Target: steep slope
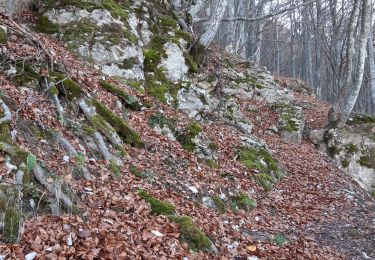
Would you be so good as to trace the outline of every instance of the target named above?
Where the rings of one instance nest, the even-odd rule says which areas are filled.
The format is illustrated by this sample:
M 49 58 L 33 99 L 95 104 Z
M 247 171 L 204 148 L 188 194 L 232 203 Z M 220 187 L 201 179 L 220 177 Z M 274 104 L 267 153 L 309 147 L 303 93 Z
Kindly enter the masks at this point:
M 168 5 L 156 9 L 158 1 L 150 1 L 148 10 L 138 5 L 120 5 L 113 1 L 111 5 L 89 5 L 84 1 L 59 1 L 60 6 L 49 1 L 38 15 L 26 13 L 32 29 L 43 21 L 48 25 L 41 30 L 56 28 L 52 35 L 29 32 L 8 17 L 1 16 L 2 33 L 1 52 L 1 119 L 0 135 L 1 165 L 0 209 L 2 213 L 2 239 L 5 243 L 0 246 L 0 256 L 16 259 L 34 255 L 43 258 L 161 259 L 281 259 L 345 259 L 374 257 L 374 204 L 371 198 L 327 157 L 316 150 L 313 144 L 303 138 L 303 128 L 319 129 L 324 127 L 329 106 L 316 100 L 307 92 L 288 84 L 289 89 L 281 87 L 266 70 L 232 57 L 215 48 L 207 51 L 204 66 L 198 71 L 187 52 L 188 38 L 180 30 Z M 120 24 L 121 38 L 114 43 L 108 40 L 119 31 L 91 28 L 74 35 L 69 27 L 81 19 L 97 19 L 98 13 L 101 21 Z M 146 42 L 130 25 L 137 13 L 137 26 L 157 27 Z M 57 25 L 59 15 L 71 17 L 72 24 Z M 90 45 L 87 52 L 78 52 L 86 43 Z M 187 74 L 187 67 L 196 73 Z

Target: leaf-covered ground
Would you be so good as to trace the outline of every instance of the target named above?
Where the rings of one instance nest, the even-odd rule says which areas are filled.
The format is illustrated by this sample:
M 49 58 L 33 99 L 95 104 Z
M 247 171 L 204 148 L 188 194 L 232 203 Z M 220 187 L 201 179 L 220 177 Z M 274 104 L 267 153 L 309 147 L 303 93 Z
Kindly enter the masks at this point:
M 152 98 L 118 82 L 114 82 L 128 93 L 138 97 L 143 101 L 150 101 L 155 104 L 146 110 L 129 112 L 129 125 L 140 134 L 145 144 L 145 148 L 135 148 L 125 145 L 129 156 L 121 170 L 120 176 L 115 176 L 104 161 L 88 159 L 87 166 L 94 177 L 93 181 L 77 180 L 72 176 L 72 169 L 78 162 L 74 159 L 65 162 L 63 149 L 53 142 L 47 143 L 22 129 L 23 120 L 59 130 L 78 151 L 81 145 L 74 131 L 61 125 L 56 117 L 54 104 L 47 96 L 36 92 L 31 95 L 27 89 L 14 85 L 3 70 L 0 75 L 2 97 L 9 102 L 14 116 L 12 126 L 18 133 L 16 141 L 18 146 L 36 155 L 39 160 L 43 160 L 48 168 L 63 179 L 75 193 L 78 206 L 76 212 L 58 217 L 39 213 L 24 221 L 22 235 L 19 244 L 0 244 L 0 254 L 10 259 L 21 259 L 28 253 L 37 252 L 39 259 L 133 259 L 228 259 L 246 259 L 252 255 L 264 259 L 360 259 L 364 257 L 375 258 L 375 208 L 373 200 L 331 162 L 329 158 L 315 150 L 312 144 L 306 141 L 299 145 L 287 143 L 278 135 L 266 130 L 277 122 L 277 114 L 267 103 L 257 100 L 239 100 L 243 111 L 254 125 L 254 135 L 264 140 L 287 174 L 270 191 L 266 191 L 255 181 L 256 171 L 247 168 L 235 159 L 235 152 L 241 143 L 239 131 L 219 121 L 202 124 L 203 130 L 217 147 L 219 166 L 212 168 L 200 162 L 197 157 L 182 148 L 178 142 L 173 142 L 153 129 L 149 124 L 149 118 L 162 110 L 165 117 L 175 119 L 181 127 L 188 123 L 188 118 L 180 112 L 156 102 Z M 121 112 L 116 105 L 117 97 L 99 87 L 99 82 L 104 76 L 83 64 L 66 50 L 62 44 L 44 35 L 32 33 L 35 38 L 42 43 L 45 50 L 27 41 L 14 23 L 2 16 L 0 22 L 16 32 L 2 50 L 15 59 L 21 59 L 36 62 L 46 59 L 46 52 L 50 54 L 60 68 L 81 85 L 85 93 L 96 97 L 120 116 Z M 218 253 L 214 255 L 206 252 L 192 252 L 182 239 L 180 227 L 165 216 L 152 214 L 150 205 L 137 194 L 140 189 L 175 206 L 177 215 L 189 215 L 217 247 Z M 250 193 L 257 202 L 257 207 L 249 212 L 242 210 L 234 212 L 228 202 L 224 214 L 205 207 L 200 202 L 201 197 L 206 195 L 230 197 L 240 191 Z M 304 111 L 308 126 L 313 129 L 324 127 L 329 106 L 299 93 L 294 93 L 294 100 L 310 103 L 310 107 Z M 0 175 L 2 184 L 13 185 L 16 174 L 0 163 Z M 74 119 L 77 115 L 73 109 L 67 108 L 67 113 Z M 246 106 L 257 106 L 257 112 L 248 112 Z M 5 162 L 5 156 L 0 154 L 0 162 Z M 193 193 L 192 187 L 196 188 L 199 193 Z M 134 169 L 145 174 L 135 174 Z

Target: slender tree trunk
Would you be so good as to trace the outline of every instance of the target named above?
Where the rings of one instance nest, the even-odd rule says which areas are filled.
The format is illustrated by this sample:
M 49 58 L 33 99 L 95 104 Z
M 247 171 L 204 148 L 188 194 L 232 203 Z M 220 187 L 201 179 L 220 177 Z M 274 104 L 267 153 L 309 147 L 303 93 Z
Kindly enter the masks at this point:
M 200 36 L 199 42 L 200 44 L 206 47 L 211 44 L 217 32 L 222 19 L 225 13 L 228 4 L 228 0 L 217 0 L 213 2 L 212 11 L 204 33 Z
M 371 91 L 371 95 L 372 99 L 370 103 L 375 104 L 375 60 L 373 42 L 373 32 L 374 31 L 370 30 L 369 39 L 368 38 L 367 49 L 368 58 L 369 78 L 369 82 Z
M 335 104 L 330 114 L 330 121 L 332 122 L 336 121 L 339 127 L 340 126 L 344 125 L 347 121 L 354 107 L 358 97 L 362 84 L 364 73 L 365 64 L 366 58 L 367 45 L 371 22 L 371 8 L 372 0 L 362 0 L 361 25 L 361 29 L 360 34 L 358 40 L 358 61 L 356 67 L 354 71 L 355 72 L 351 84 L 345 86 L 341 91 L 339 98 Z M 351 25 L 349 27 L 349 32 L 353 29 Z M 348 40 L 348 45 L 350 44 Z

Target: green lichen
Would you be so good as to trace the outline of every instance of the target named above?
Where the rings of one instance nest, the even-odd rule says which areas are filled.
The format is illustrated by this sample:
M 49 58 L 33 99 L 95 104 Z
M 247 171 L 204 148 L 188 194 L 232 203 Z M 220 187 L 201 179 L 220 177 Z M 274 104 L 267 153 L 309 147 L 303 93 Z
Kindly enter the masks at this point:
M 284 246 L 287 242 L 287 241 L 283 234 L 279 233 L 277 234 L 276 234 L 272 241 L 275 245 L 280 246 Z
M 8 37 L 6 31 L 2 28 L 0 26 L 0 44 L 6 44 L 8 41 Z
M 137 99 L 129 95 L 123 90 L 116 86 L 105 81 L 100 81 L 100 86 L 109 92 L 117 96 L 125 103 L 126 107 L 130 108 L 130 109 L 138 111 L 141 109 L 141 105 L 137 100 Z
M 182 240 L 186 242 L 193 251 L 201 251 L 210 252 L 212 248 L 212 244 L 210 240 L 207 236 L 200 228 L 195 225 L 193 220 L 190 217 L 186 216 L 168 216 L 171 221 L 176 223 L 180 225 L 181 230 L 181 234 Z
M 241 193 L 236 196 L 232 197 L 232 208 L 235 210 L 239 209 L 237 208 L 244 210 L 248 212 L 252 210 L 257 207 L 257 202 L 253 199 L 248 196 L 248 195 L 244 193 Z
M 170 203 L 163 201 L 160 200 L 155 198 L 146 192 L 142 190 L 138 190 L 138 195 L 151 205 L 151 209 L 153 214 L 158 215 L 174 215 L 175 213 L 175 206 Z
M 194 139 L 202 130 L 201 126 L 198 123 L 194 122 L 190 124 L 189 124 L 183 132 L 183 133 L 178 135 L 177 137 L 177 141 L 182 144 L 183 149 L 188 150 L 186 151 L 192 152 L 194 151 L 196 146 L 192 139 Z
M 116 115 L 110 110 L 102 103 L 97 100 L 93 99 L 92 102 L 96 109 L 96 112 L 106 121 L 113 127 L 125 143 L 127 143 L 135 147 L 142 148 L 144 144 L 141 138 L 138 133 L 137 133 L 128 126 L 125 121 Z M 97 119 L 100 121 L 100 118 Z

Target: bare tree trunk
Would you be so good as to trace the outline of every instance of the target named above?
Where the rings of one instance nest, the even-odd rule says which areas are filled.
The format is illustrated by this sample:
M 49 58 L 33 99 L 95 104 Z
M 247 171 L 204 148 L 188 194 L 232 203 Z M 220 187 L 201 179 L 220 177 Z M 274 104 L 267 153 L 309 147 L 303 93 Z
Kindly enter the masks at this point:
M 338 126 L 342 126 L 347 122 L 357 100 L 362 84 L 364 73 L 367 45 L 371 22 L 371 8 L 372 0 L 362 0 L 361 25 L 361 31 L 359 36 L 358 45 L 359 52 L 358 53 L 358 61 L 356 66 L 354 75 L 353 79 L 349 85 L 345 85 L 343 89 L 341 90 L 339 98 L 335 104 L 330 114 L 330 122 L 337 122 Z M 349 25 L 349 34 L 354 26 Z M 349 38 L 347 45 L 351 44 Z M 350 57 L 352 55 L 347 53 Z M 353 7 L 355 10 L 356 6 Z
M 200 44 L 206 47 L 210 45 L 216 34 L 228 4 L 228 0 L 216 0 L 213 6 L 208 23 L 205 29 L 205 31 L 201 36 L 199 40 Z
M 373 38 L 373 30 L 372 32 L 373 21 L 371 27 L 371 28 L 367 45 L 368 62 L 369 74 L 369 82 L 371 91 L 371 95 L 372 99 L 370 103 L 375 104 L 375 59 L 374 55 Z

